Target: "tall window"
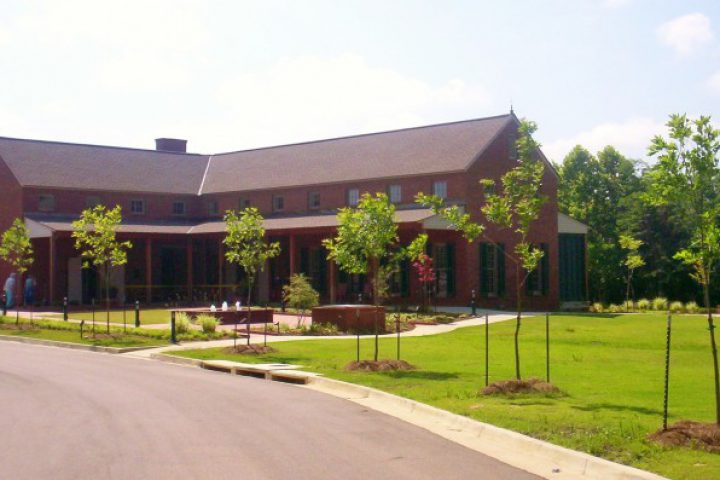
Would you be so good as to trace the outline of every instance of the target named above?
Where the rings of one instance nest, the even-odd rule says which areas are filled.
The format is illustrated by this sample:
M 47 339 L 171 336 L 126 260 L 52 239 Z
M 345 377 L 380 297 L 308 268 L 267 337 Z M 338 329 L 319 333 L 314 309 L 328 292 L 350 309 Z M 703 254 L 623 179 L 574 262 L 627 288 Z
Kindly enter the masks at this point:
M 208 214 L 211 216 L 215 216 L 219 215 L 219 204 L 217 200 L 212 200 L 208 202 Z
M 308 195 L 308 208 L 312 210 L 315 210 L 320 208 L 320 193 L 318 192 L 310 192 Z
M 491 297 L 504 295 L 505 281 L 505 267 L 504 244 L 480 243 L 480 291 L 481 295 Z
M 388 189 L 389 197 L 390 202 L 393 203 L 397 203 L 395 204 L 401 203 L 402 199 L 401 185 L 394 184 L 396 185 L 390 185 Z
M 40 194 L 38 198 L 38 211 L 43 212 L 53 212 L 55 209 L 55 202 L 54 195 L 50 194 Z
M 347 202 L 348 206 L 352 206 L 353 207 L 358 205 L 359 203 L 359 197 L 360 199 L 359 190 L 357 189 L 349 189 L 347 193 Z
M 443 298 L 453 296 L 455 292 L 454 266 L 455 266 L 454 244 L 448 243 L 446 244 L 435 244 L 433 247 L 433 258 L 436 276 L 436 293 L 438 297 Z
M 282 196 L 274 195 L 272 198 L 272 208 L 273 212 L 282 212 L 284 209 L 284 199 Z
M 177 202 L 173 202 L 172 209 L 172 214 L 175 215 L 185 215 L 186 211 L 186 206 L 185 202 L 181 201 L 175 201 Z
M 239 205 L 238 203 L 239 209 L 240 211 L 245 210 L 245 209 L 250 207 L 251 205 L 250 200 L 246 198 L 243 198 L 239 199 Z
M 135 200 L 131 200 L 130 205 L 130 210 L 131 214 L 141 215 L 145 213 L 145 202 L 146 201 L 137 199 Z
M 529 274 L 526 283 L 526 294 L 529 295 L 536 296 L 547 295 L 549 288 L 549 252 L 548 245 L 544 243 L 535 246 L 543 250 L 544 254 L 538 267 Z
M 433 194 L 438 197 L 442 199 L 446 199 L 447 197 L 447 182 L 445 181 L 435 181 L 433 184 Z

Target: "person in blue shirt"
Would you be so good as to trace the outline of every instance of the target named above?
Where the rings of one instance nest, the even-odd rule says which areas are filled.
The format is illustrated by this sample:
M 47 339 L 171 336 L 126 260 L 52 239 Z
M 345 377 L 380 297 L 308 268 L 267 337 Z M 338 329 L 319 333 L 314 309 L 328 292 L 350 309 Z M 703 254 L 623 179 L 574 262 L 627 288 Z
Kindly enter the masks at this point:
M 11 273 L 6 280 L 4 285 L 4 289 L 6 296 L 6 306 L 11 309 L 14 305 L 14 295 L 16 283 L 16 273 Z

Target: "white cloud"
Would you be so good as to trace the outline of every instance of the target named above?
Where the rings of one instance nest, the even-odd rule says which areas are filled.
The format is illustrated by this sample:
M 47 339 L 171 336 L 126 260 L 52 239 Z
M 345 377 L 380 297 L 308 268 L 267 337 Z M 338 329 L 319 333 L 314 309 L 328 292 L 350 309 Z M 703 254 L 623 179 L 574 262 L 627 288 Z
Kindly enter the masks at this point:
M 718 71 L 711 76 L 710 76 L 706 83 L 707 86 L 713 94 L 714 93 L 720 95 L 720 71 Z
M 559 162 L 577 145 L 581 145 L 594 153 L 611 144 L 623 155 L 633 158 L 644 158 L 647 147 L 654 136 L 658 134 L 666 134 L 666 128 L 664 123 L 647 117 L 634 117 L 621 122 L 611 122 L 598 125 L 589 130 L 567 137 L 544 143 L 543 148 L 544 153 L 552 160 Z
M 214 146 L 223 145 L 237 149 L 239 139 L 252 139 L 257 146 L 396 128 L 434 122 L 481 116 L 487 110 L 490 96 L 481 85 L 471 85 L 459 79 L 451 79 L 440 85 L 435 86 L 392 69 L 370 65 L 360 55 L 344 54 L 336 57 L 305 56 L 285 59 L 265 69 L 241 75 L 223 83 L 216 91 L 217 101 L 228 114 L 223 124 L 213 126 Z
M 662 24 L 657 28 L 656 32 L 660 41 L 664 44 L 672 48 L 680 55 L 688 55 L 693 53 L 700 47 L 712 41 L 714 37 L 709 18 L 703 14 L 699 13 L 692 13 L 674 19 Z
M 603 0 L 602 5 L 607 8 L 618 8 L 626 6 L 631 3 L 632 0 Z

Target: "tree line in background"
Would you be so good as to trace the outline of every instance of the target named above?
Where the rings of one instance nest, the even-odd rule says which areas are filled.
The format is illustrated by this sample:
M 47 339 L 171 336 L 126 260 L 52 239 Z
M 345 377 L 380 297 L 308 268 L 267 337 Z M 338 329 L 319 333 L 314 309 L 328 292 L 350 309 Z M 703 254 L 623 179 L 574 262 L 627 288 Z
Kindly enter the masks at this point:
M 560 210 L 589 226 L 587 238 L 589 301 L 622 304 L 628 299 L 664 297 L 674 300 L 705 304 L 703 285 L 697 277 L 698 271 L 692 259 L 678 254 L 694 243 L 702 242 L 697 231 L 703 217 L 711 225 L 718 225 L 720 179 L 717 172 L 718 137 L 707 116 L 692 122 L 683 115 L 673 115 L 668 123 L 670 138 L 666 140 L 659 136 L 652 139 L 648 151 L 652 158 L 651 162 L 629 159 L 610 145 L 595 154 L 578 144 L 556 168 L 559 175 L 558 201 Z M 706 156 L 707 165 L 700 165 L 693 180 L 683 170 L 696 158 Z M 720 304 L 720 282 L 710 283 L 708 291 L 710 305 Z M 711 263 L 708 270 L 699 276 L 720 274 L 720 267 Z M 629 249 L 628 238 L 637 240 L 637 247 Z M 695 213 L 699 207 L 705 211 L 704 216 Z

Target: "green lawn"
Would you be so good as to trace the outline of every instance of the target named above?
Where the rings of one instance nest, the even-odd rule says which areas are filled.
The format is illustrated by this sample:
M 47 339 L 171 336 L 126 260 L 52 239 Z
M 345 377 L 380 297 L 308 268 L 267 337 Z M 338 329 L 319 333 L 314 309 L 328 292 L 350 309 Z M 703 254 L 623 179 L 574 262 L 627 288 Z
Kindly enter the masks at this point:
M 477 395 L 484 383 L 484 327 L 463 328 L 444 335 L 402 339 L 402 358 L 417 366 L 416 372 L 362 373 L 344 371 L 344 366 L 355 357 L 355 339 L 287 342 L 275 344 L 277 353 L 256 358 L 224 354 L 219 349 L 178 352 L 174 354 L 196 358 L 219 358 L 250 362 L 272 362 L 300 364 L 333 378 L 374 387 L 575 449 L 679 479 L 699 479 L 720 478 L 720 455 L 684 448 L 666 449 L 645 440 L 646 435 L 661 426 L 662 418 L 665 327 L 666 317 L 661 314 L 617 315 L 553 315 L 551 322 L 551 381 L 565 392 L 565 396 L 543 397 L 490 398 Z M 712 421 L 714 409 L 711 357 L 706 322 L 702 316 L 675 316 L 671 370 L 670 421 L 681 419 Z M 545 375 L 544 317 L 525 319 L 521 336 L 522 371 L 525 377 Z M 490 381 L 510 378 L 514 372 L 512 341 L 514 322 L 504 322 L 490 327 Z M 381 358 L 395 358 L 395 339 L 381 339 Z M 361 357 L 370 358 L 372 354 L 372 339 L 361 342 Z
M 140 311 L 140 317 L 141 325 L 160 324 L 170 324 L 170 312 L 165 309 L 149 309 Z M 90 321 L 92 318 L 92 312 L 69 312 L 69 318 L 73 319 Z M 123 311 L 110 311 L 110 323 L 123 324 Z M 95 319 L 98 324 L 106 322 L 106 312 L 100 307 L 95 314 Z M 135 319 L 135 314 L 133 309 L 128 309 L 125 313 L 125 318 L 128 325 L 134 325 Z M 52 318 L 61 318 L 62 314 L 56 314 Z
M 84 344 L 122 348 L 144 346 L 159 346 L 167 343 L 158 339 L 146 336 L 127 334 L 122 334 L 113 328 L 113 338 L 99 337 L 94 339 L 88 337 L 90 333 L 89 327 L 84 330 L 84 338 L 80 338 L 79 325 L 69 323 L 59 325 L 55 328 L 45 328 L 50 322 L 42 322 L 31 325 L 26 319 L 21 323 L 21 329 L 15 329 L 15 319 L 8 317 L 0 317 L 0 335 L 19 336 L 40 339 Z M 99 334 L 104 333 L 106 329 L 99 327 L 95 331 Z

